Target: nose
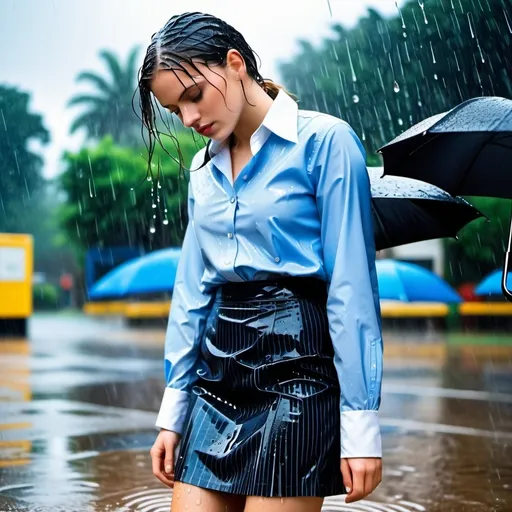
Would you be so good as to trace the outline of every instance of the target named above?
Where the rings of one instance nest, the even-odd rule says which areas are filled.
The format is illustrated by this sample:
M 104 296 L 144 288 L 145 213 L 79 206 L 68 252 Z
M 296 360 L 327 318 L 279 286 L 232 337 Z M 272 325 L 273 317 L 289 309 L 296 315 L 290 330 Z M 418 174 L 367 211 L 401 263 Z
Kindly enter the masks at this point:
M 200 117 L 199 112 L 193 107 L 188 106 L 182 108 L 182 121 L 185 127 L 189 128 L 195 125 L 199 121 Z

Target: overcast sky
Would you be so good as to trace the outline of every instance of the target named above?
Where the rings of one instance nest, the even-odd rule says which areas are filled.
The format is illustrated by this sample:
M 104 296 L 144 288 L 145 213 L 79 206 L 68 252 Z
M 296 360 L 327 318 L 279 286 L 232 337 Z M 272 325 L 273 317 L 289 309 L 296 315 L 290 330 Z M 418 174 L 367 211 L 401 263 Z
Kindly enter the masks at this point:
M 316 44 L 330 34 L 330 24 L 338 22 L 350 27 L 372 6 L 388 16 L 397 14 L 396 0 L 330 0 L 332 15 L 329 10 L 328 0 L 276 0 L 269 2 L 234 0 L 0 0 L 0 83 L 17 86 L 32 94 L 31 110 L 42 114 L 47 128 L 51 132 L 52 143 L 42 153 L 45 158 L 45 176 L 54 176 L 59 170 L 59 157 L 64 149 L 77 149 L 83 136 L 69 137 L 68 132 L 71 120 L 80 112 L 79 108 L 67 109 L 66 104 L 73 95 L 80 91 L 85 91 L 83 84 L 76 84 L 75 79 L 81 70 L 105 71 L 97 53 L 104 48 L 114 51 L 124 60 L 129 50 L 138 43 L 145 50 L 152 34 L 162 27 L 171 16 L 187 11 L 199 11 L 211 13 L 224 19 L 240 31 L 262 60 L 261 72 L 264 76 L 278 80 L 278 60 L 289 60 L 297 51 L 297 39 L 306 39 Z M 260 6 L 272 6 L 266 10 Z

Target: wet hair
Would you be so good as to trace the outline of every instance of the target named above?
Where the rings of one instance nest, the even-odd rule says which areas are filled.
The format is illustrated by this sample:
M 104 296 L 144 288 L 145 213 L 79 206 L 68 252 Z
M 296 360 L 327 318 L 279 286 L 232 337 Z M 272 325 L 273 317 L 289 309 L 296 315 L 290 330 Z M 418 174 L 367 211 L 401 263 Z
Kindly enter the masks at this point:
M 154 73 L 158 70 L 180 70 L 192 78 L 184 63 L 202 75 L 196 64 L 201 63 L 205 65 L 225 65 L 227 54 L 230 49 L 237 50 L 244 59 L 248 75 L 265 90 L 268 95 L 274 99 L 283 87 L 270 80 L 263 78 L 258 69 L 256 55 L 244 38 L 235 28 L 213 15 L 195 12 L 172 16 L 163 28 L 153 35 L 140 70 L 138 84 L 142 122 L 148 133 L 148 171 L 151 172 L 151 160 L 157 140 L 165 151 L 156 124 L 156 114 L 158 110 L 153 103 L 153 98 L 150 86 Z M 169 130 L 169 135 L 177 148 L 180 170 L 184 167 L 182 157 L 177 139 Z M 208 148 L 205 153 L 205 159 L 201 167 L 209 160 Z

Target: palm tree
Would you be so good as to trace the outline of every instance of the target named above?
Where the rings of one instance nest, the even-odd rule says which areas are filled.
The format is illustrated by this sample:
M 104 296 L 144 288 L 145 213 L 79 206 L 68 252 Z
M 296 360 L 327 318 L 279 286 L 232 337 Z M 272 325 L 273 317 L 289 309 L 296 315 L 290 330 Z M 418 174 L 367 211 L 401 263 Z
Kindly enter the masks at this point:
M 75 119 L 70 128 L 70 132 L 74 133 L 80 129 L 84 129 L 88 139 L 97 140 L 111 134 L 116 143 L 128 146 L 141 145 L 140 122 L 132 107 L 132 101 L 137 85 L 137 71 L 136 62 L 139 48 L 135 47 L 130 52 L 124 68 L 116 55 L 109 50 L 102 50 L 99 55 L 106 64 L 110 77 L 105 77 L 90 71 L 81 72 L 77 77 L 76 82 L 88 82 L 97 90 L 96 94 L 78 94 L 69 101 L 68 106 L 84 106 L 85 110 Z M 136 97 L 133 104 L 138 112 L 138 101 Z

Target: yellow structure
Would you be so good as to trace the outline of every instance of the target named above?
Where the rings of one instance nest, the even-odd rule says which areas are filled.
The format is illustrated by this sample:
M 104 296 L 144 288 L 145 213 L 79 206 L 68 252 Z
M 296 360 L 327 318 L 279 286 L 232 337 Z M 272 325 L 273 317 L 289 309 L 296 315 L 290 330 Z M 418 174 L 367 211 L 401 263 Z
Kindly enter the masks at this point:
M 33 262 L 33 236 L 25 234 L 18 234 L 0 233 L 0 322 L 9 321 L 11 326 L 16 325 L 15 331 L 21 334 L 25 334 L 27 320 L 31 315 L 33 310 L 32 297 Z
M 474 316 L 476 317 L 481 316 L 512 316 L 512 303 L 508 302 L 466 302 L 459 305 L 459 314 L 462 316 Z

